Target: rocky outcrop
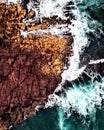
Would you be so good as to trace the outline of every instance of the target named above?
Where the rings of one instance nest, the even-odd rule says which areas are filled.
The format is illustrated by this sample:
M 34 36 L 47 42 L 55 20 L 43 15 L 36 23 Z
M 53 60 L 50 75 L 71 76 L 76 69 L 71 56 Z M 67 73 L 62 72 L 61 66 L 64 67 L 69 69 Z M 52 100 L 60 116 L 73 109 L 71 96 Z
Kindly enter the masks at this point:
M 28 115 L 30 113 L 25 113 L 25 111 L 21 109 L 24 109 L 25 107 L 32 106 L 35 102 L 35 105 L 43 104 L 49 94 L 53 92 L 58 83 L 59 83 L 61 79 L 58 75 L 58 77 L 52 73 L 48 75 L 45 74 L 41 71 L 40 66 L 39 64 L 44 65 L 42 62 L 43 60 L 38 49 L 35 50 L 35 53 L 34 51 L 30 52 L 22 52 L 15 50 L 6 49 L 2 48 L 4 49 L 0 49 L 0 59 L 1 57 L 0 64 L 0 91 L 1 89 L 0 96 L 0 105 L 1 103 L 0 110 L 0 114 L 3 115 L 10 113 L 17 109 L 20 109 L 21 113 L 23 112 L 25 114 L 24 116 Z M 11 121 L 13 121 L 18 120 L 19 122 L 18 117 L 14 116 L 11 116 Z M 35 109 L 35 107 L 32 108 Z
M 55 17 L 51 19 L 45 18 L 43 19 L 42 23 L 36 23 L 31 22 L 25 23 L 21 20 L 27 17 L 31 18 L 35 17 L 35 13 L 33 10 L 29 11 L 29 12 L 19 4 L 6 5 L 2 3 L 0 5 L 0 100 L 0 112 L 1 126 L 6 125 L 6 126 L 15 121 L 18 122 L 25 117 L 34 113 L 35 113 L 35 107 L 38 105 L 44 105 L 49 94 L 52 94 L 57 86 L 61 81 L 61 74 L 63 70 L 64 65 L 67 64 L 67 56 L 71 55 L 71 50 L 72 36 L 70 35 L 62 37 L 54 35 L 50 33 L 44 33 L 37 35 L 29 33 L 26 37 L 21 36 L 20 30 L 24 30 L 28 32 L 35 30 L 44 29 L 51 25 L 57 24 L 57 19 L 55 22 Z M 60 19 L 59 23 L 61 24 L 67 22 Z

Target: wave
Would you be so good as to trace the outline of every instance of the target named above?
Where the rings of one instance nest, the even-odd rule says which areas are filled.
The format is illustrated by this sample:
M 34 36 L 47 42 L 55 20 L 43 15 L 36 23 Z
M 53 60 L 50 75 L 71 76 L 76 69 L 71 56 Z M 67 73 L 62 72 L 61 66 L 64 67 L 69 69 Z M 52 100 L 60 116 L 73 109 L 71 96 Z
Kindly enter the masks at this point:
M 56 89 L 54 93 L 54 94 L 49 96 L 49 99 L 47 103 L 46 102 L 46 107 L 52 106 L 53 103 L 54 105 L 54 99 L 55 101 L 57 100 L 53 98 L 57 98 L 57 94 L 56 96 L 55 93 L 56 92 L 62 89 L 62 86 L 66 80 L 70 81 L 74 80 L 79 77 L 80 74 L 82 73 L 86 66 L 84 66 L 80 68 L 79 66 L 80 60 L 80 56 L 81 52 L 83 52 L 85 47 L 88 46 L 88 41 L 86 33 L 86 29 L 89 29 L 88 26 L 86 17 L 81 16 L 81 14 L 77 6 L 77 5 L 76 1 L 72 1 L 74 2 L 74 7 L 71 11 L 74 17 L 75 18 L 71 20 L 72 24 L 70 25 L 69 26 L 70 30 L 71 28 L 71 32 L 73 36 L 74 40 L 72 48 L 73 48 L 73 54 L 70 58 L 69 56 L 69 61 L 70 65 L 69 68 L 66 69 L 62 74 L 62 81 Z M 50 102 L 51 99 L 51 104 Z

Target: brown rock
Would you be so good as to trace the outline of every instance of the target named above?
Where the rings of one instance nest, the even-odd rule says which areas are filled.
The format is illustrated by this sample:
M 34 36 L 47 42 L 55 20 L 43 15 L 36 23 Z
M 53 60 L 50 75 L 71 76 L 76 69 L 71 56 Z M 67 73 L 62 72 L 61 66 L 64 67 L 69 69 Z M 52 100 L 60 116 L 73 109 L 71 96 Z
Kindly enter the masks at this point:
M 26 25 L 23 23 L 18 23 L 18 27 L 23 30 L 27 29 L 26 28 Z
M 33 114 L 36 111 L 34 110 L 37 105 L 44 106 L 44 104 L 46 100 L 48 95 L 53 93 L 53 92 L 57 86 L 61 81 L 61 72 L 62 74 L 64 63 L 67 61 L 65 60 L 66 55 L 69 56 L 69 51 L 71 50 L 65 49 L 71 46 L 72 40 L 72 36 L 64 37 L 53 35 L 49 33 L 45 34 L 45 33 L 39 35 L 35 35 L 30 33 L 25 37 L 21 36 L 20 32 L 20 28 L 21 29 L 25 31 L 30 31 L 34 30 L 45 29 L 51 25 L 53 25 L 58 22 L 61 24 L 66 22 L 62 20 L 57 21 L 56 17 L 50 19 L 46 18 L 43 19 L 42 23 L 37 24 L 35 23 L 23 23 L 22 20 L 23 19 L 27 16 L 31 18 L 35 16 L 35 12 L 31 11 L 27 14 L 26 13 L 27 10 L 22 8 L 20 4 L 13 4 L 5 6 L 5 4 L 0 4 L 0 38 L 1 42 L 0 51 L 0 100 L 0 116 L 2 119 L 3 123 L 13 122 L 15 121 L 20 122 L 23 117 L 29 115 Z M 4 118 L 1 117 L 5 117 L 4 121 Z
M 28 18 L 33 18 L 35 15 L 35 13 L 32 9 L 28 14 Z

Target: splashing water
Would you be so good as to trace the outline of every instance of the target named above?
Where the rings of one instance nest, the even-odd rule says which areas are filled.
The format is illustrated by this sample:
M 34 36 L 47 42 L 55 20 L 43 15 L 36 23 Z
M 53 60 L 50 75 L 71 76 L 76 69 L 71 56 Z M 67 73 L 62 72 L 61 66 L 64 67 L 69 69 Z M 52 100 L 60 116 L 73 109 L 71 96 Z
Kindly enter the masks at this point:
M 62 89 L 62 85 L 64 84 L 65 80 L 70 80 L 68 81 L 74 80 L 79 77 L 80 74 L 82 73 L 86 66 L 84 66 L 81 68 L 79 67 L 80 59 L 80 55 L 82 51 L 83 51 L 85 47 L 89 45 L 86 33 L 86 31 L 89 31 L 88 23 L 87 22 L 87 18 L 82 16 L 77 6 L 78 1 L 75 1 L 73 0 L 74 4 L 74 9 L 71 10 L 72 13 L 74 17 L 75 18 L 71 20 L 72 22 L 71 26 L 70 24 L 69 27 L 70 29 L 74 39 L 73 48 L 73 56 L 69 58 L 70 65 L 68 69 L 64 70 L 64 72 L 62 74 L 62 83 L 56 88 L 55 92 L 56 92 Z M 57 97 L 57 96 L 53 94 L 52 96 L 49 96 L 49 101 L 51 100 L 51 103 L 48 102 L 46 105 L 46 107 L 49 106 L 51 106 L 55 103 L 52 103 L 54 97 L 55 98 Z M 52 98 L 52 100 L 50 99 Z M 57 99 L 54 99 L 55 100 Z
M 3 2 L 7 4 L 16 3 L 21 3 L 21 0 L 1 0 L 1 2 Z
M 96 118 L 96 106 L 99 106 L 100 109 L 102 101 L 104 98 L 104 79 L 102 83 L 96 82 L 92 82 L 88 84 L 85 84 L 73 85 L 73 87 L 68 89 L 69 90 L 63 90 L 65 91 L 63 95 L 61 96 L 57 96 L 55 93 L 62 89 L 63 89 L 63 85 L 66 80 L 72 81 L 79 77 L 81 73 L 82 73 L 86 66 L 84 66 L 81 68 L 79 67 L 80 59 L 80 55 L 84 50 L 85 47 L 90 45 L 89 44 L 88 38 L 86 34 L 92 31 L 92 32 L 96 30 L 96 28 L 100 27 L 101 25 L 98 21 L 94 20 L 92 21 L 88 19 L 89 14 L 85 16 L 85 12 L 83 13 L 80 12 L 81 8 L 80 9 L 80 5 L 78 9 L 78 4 L 81 4 L 81 2 L 87 3 L 85 2 L 87 1 L 73 1 L 75 6 L 74 10 L 71 10 L 74 16 L 75 16 L 73 20 L 72 18 L 72 25 L 69 25 L 71 29 L 71 32 L 74 38 L 73 49 L 73 56 L 69 58 L 70 65 L 68 69 L 64 70 L 64 71 L 62 74 L 62 82 L 56 89 L 53 95 L 50 95 L 49 98 L 48 102 L 46 104 L 46 108 L 50 106 L 51 107 L 54 105 L 58 105 L 59 106 L 59 125 L 61 130 L 70 130 L 73 129 L 68 127 L 68 129 L 64 125 L 64 123 L 65 117 L 63 116 L 66 112 L 68 119 L 71 115 L 72 117 L 72 112 L 75 111 L 80 115 L 83 115 L 86 119 L 87 115 L 89 116 L 91 121 L 94 122 L 95 122 Z M 87 2 L 89 2 L 85 5 L 87 6 L 95 4 L 99 4 L 98 0 L 97 2 L 93 1 L 94 2 L 88 1 Z M 90 61 L 90 64 L 95 63 L 103 62 L 103 60 L 97 61 L 91 63 Z M 60 106 L 61 107 L 63 109 L 60 109 Z M 89 23 L 90 21 L 90 25 Z
M 13 130 L 41 130 L 39 129 L 46 130 L 88 130 L 103 130 L 103 125 L 101 128 L 98 124 L 99 127 L 97 129 L 97 123 L 99 123 L 100 119 L 104 119 L 103 117 L 100 117 L 96 114 L 97 112 L 98 114 L 102 107 L 101 103 L 104 99 L 104 79 L 102 76 L 100 82 L 96 80 L 94 81 L 91 80 L 83 83 L 79 82 L 79 84 L 73 84 L 73 86 L 69 86 L 69 87 L 66 91 L 59 96 L 57 96 L 57 100 L 56 100 L 54 105 L 57 105 L 58 107 L 54 109 L 54 107 L 42 110 L 38 112 L 38 114 L 25 120 L 21 127 L 17 125 L 17 127 L 15 126 Z M 104 115 L 104 113 L 102 110 L 102 114 Z
M 82 84 L 80 83 L 79 85 L 73 84 L 73 87 L 68 89 L 62 97 L 58 97 L 58 102 L 55 103 L 58 104 L 61 108 L 62 106 L 63 112 L 59 107 L 59 123 L 61 130 L 68 130 L 66 129 L 68 128 L 64 126 L 65 114 L 66 114 L 68 119 L 69 118 L 72 116 L 73 111 L 77 113 L 79 116 L 79 117 L 83 115 L 84 118 L 85 116 L 85 120 L 88 115 L 90 120 L 90 121 L 95 122 L 96 120 L 96 108 L 101 108 L 101 103 L 104 98 L 104 80 L 103 78 L 101 83 L 97 82 L 97 81 L 92 83 L 91 81 L 87 84 Z M 86 122 L 83 118 L 83 123 Z M 69 125 L 68 127 L 69 128 Z M 71 129 L 68 129 L 69 130 Z
M 65 101 L 62 101 L 62 106 L 63 106 L 68 109 L 69 107 L 69 111 L 71 106 L 74 110 L 78 111 L 78 113 L 83 115 L 86 116 L 87 114 L 91 114 L 95 111 L 94 108 L 95 110 L 95 105 L 96 105 L 100 106 L 101 104 L 101 102 L 104 97 L 103 95 L 104 95 L 103 89 L 104 85 L 104 81 L 100 82 L 102 83 L 97 82 L 89 83 L 90 84 L 85 84 L 85 85 L 80 83 L 79 85 L 73 85 L 73 88 L 69 88 L 66 92 L 65 97 Z M 62 98 L 64 99 L 64 95 Z M 101 95 L 103 96 L 100 96 Z

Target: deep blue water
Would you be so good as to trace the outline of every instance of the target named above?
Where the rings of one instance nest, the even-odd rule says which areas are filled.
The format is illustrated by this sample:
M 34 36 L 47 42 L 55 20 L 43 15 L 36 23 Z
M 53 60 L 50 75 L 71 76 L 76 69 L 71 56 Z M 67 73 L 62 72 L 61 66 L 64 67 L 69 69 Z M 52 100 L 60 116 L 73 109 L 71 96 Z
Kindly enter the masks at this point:
M 104 91 L 103 87 L 104 87 L 103 77 L 101 75 L 101 80 L 96 81 L 96 80 L 92 82 L 92 78 L 89 82 L 87 79 L 84 79 L 85 82 L 83 83 L 80 82 L 71 86 L 72 87 L 68 86 L 70 89 L 66 90 L 66 91 L 65 95 L 61 94 L 62 102 L 64 99 L 64 103 L 68 101 L 69 105 L 70 105 L 70 109 L 66 110 L 65 109 L 62 104 L 59 106 L 56 105 L 51 108 L 43 109 L 37 112 L 37 114 L 27 118 L 20 123 L 18 124 L 13 124 L 13 126 L 10 130 L 104 130 L 104 103 L 103 99 Z M 77 2 L 77 6 L 79 9 L 82 15 L 87 18 L 88 25 L 91 30 L 92 31 L 86 32 L 87 37 L 89 41 L 89 44 L 81 54 L 80 57 L 81 63 L 80 61 L 81 66 L 86 65 L 88 64 L 90 60 L 95 60 L 104 58 L 104 7 L 104 0 L 83 0 L 82 2 L 78 2 L 78 0 L 76 0 Z M 70 8 L 66 8 L 70 10 L 72 9 Z M 67 115 L 70 114 L 70 116 Z

